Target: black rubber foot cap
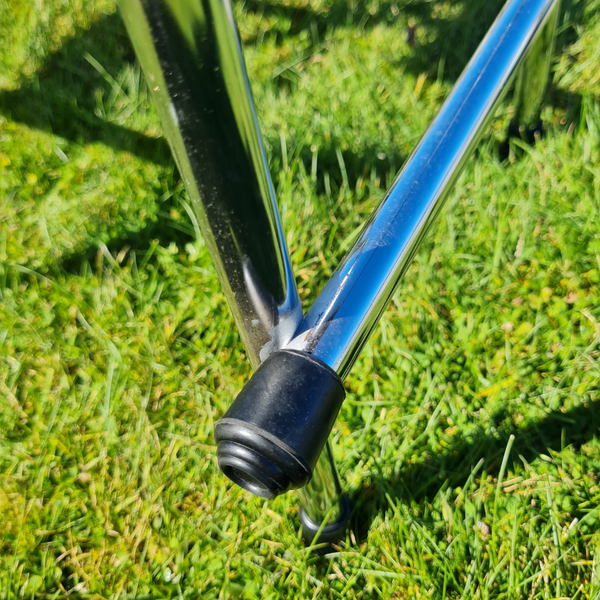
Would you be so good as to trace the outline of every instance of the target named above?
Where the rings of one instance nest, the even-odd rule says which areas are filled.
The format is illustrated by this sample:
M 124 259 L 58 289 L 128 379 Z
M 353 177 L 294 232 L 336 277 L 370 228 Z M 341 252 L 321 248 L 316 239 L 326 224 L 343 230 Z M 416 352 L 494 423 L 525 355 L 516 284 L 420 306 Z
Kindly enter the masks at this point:
M 265 498 L 272 498 L 283 493 L 303 486 L 310 481 L 315 464 L 330 433 L 345 396 L 344 388 L 336 373 L 324 363 L 308 354 L 292 350 L 281 350 L 275 352 L 262 364 L 237 397 L 225 415 L 216 425 L 215 435 L 219 468 L 236 484 L 256 495 Z
M 325 552 L 332 550 L 331 545 L 337 544 L 344 539 L 350 514 L 350 503 L 347 495 L 343 494 L 340 501 L 341 505 L 341 513 L 339 518 L 334 522 L 326 524 L 319 532 L 322 523 L 316 523 L 310 519 L 303 508 L 300 509 L 300 518 L 302 526 L 302 536 L 307 546 L 314 543 L 319 544 L 328 544 L 321 550 Z

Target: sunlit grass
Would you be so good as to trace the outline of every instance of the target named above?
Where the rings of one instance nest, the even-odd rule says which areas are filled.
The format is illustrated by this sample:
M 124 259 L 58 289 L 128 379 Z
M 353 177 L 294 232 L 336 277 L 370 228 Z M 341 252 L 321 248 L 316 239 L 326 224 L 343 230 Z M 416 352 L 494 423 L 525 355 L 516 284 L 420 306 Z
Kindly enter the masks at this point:
M 189 219 L 187 202 L 114 5 L 48 2 L 37 12 L 26 2 L 0 3 L 0 391 L 0 598 L 352 598 L 596 598 L 600 592 L 599 382 L 600 302 L 600 114 L 595 73 L 599 29 L 596 3 L 564 2 L 557 55 L 558 72 L 544 115 L 548 134 L 532 148 L 517 145 L 507 162 L 499 163 L 498 150 L 511 108 L 503 105 L 347 382 L 348 396 L 334 430 L 333 443 L 342 476 L 353 503 L 350 531 L 338 550 L 326 559 L 307 552 L 300 538 L 297 498 L 292 494 L 267 502 L 230 485 L 216 466 L 213 426 L 251 373 L 205 247 Z M 435 113 L 502 3 L 498 2 L 242 2 L 235 6 L 297 283 L 306 306 L 312 302 Z

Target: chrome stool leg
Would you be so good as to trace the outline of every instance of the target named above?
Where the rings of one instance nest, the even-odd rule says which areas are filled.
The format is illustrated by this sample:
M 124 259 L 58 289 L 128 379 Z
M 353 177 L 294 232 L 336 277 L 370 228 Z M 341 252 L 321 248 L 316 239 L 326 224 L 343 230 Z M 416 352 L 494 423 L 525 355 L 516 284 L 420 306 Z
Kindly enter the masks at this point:
M 559 0 L 509 0 L 488 33 L 434 121 L 379 207 L 304 319 L 293 279 L 252 103 L 237 32 L 228 0 L 120 0 L 122 13 L 156 101 L 161 119 L 253 367 L 258 369 L 215 428 L 220 468 L 235 482 L 259 496 L 269 498 L 303 486 L 301 519 L 306 540 L 336 541 L 343 533 L 348 515 L 347 498 L 343 495 L 327 440 L 345 396 L 343 382 L 380 317 L 450 189 L 496 107 L 523 64 L 516 95 L 519 121 L 525 124 L 539 114 L 540 100 L 546 83 Z
M 251 364 L 254 370 L 272 353 L 285 346 L 295 335 L 303 316 L 287 252 L 252 100 L 238 35 L 229 0 L 119 0 L 121 13 L 150 88 L 164 129 Z M 320 526 L 326 514 L 331 513 L 342 536 L 339 520 L 342 515 L 337 509 L 341 495 L 332 452 L 328 447 L 313 474 L 309 489 L 315 493 L 303 492 L 301 499 L 312 524 Z M 242 438 L 227 446 L 219 445 L 219 465 L 232 480 L 259 496 L 271 497 L 307 481 L 280 482 L 277 476 L 262 478 L 258 468 L 253 476 L 247 463 L 248 451 Z M 309 543 L 315 534 L 304 528 Z M 310 467 L 304 475 L 310 480 Z
M 277 468 L 288 471 L 289 477 L 299 481 L 305 476 L 294 462 L 295 457 L 314 467 L 319 450 L 328 437 L 344 397 L 342 384 L 379 319 L 465 163 L 531 47 L 555 13 L 559 0 L 509 0 L 484 39 L 435 119 L 381 203 L 368 220 L 357 240 L 308 312 L 296 336 L 286 347 L 273 353 L 255 373 L 216 427 L 218 445 L 226 446 L 242 437 L 247 440 L 253 454 L 244 467 L 257 478 L 257 469 L 264 467 L 263 477 L 268 477 Z
M 536 137 L 543 135 L 543 125 L 541 114 L 548 87 L 556 35 L 559 10 L 558 2 L 548 17 L 535 42 L 533 43 L 515 77 L 513 100 L 515 107 L 515 114 L 509 126 L 508 138 L 520 138 L 530 144 L 535 143 Z

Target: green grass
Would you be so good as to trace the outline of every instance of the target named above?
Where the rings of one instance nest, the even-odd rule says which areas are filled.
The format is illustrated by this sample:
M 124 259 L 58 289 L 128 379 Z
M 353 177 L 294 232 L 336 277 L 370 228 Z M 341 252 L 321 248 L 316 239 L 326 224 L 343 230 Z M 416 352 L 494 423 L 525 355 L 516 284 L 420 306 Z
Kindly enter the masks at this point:
M 122 25 L 112 2 L 0 2 L 0 598 L 270 598 L 600 598 L 600 367 L 600 95 L 599 90 L 600 2 L 563 1 L 554 82 L 544 114 L 548 134 L 532 148 L 516 148 L 508 162 L 498 162 L 498 147 L 512 107 L 503 105 L 347 382 L 348 396 L 334 429 L 333 446 L 353 504 L 350 532 L 337 551 L 325 559 L 303 548 L 295 494 L 266 502 L 232 486 L 217 469 L 212 428 L 251 372 L 204 245 L 187 216 L 187 202 Z M 363 0 L 246 1 L 235 6 L 290 252 L 302 299 L 309 306 L 446 96 L 502 3 L 485 0 L 454 2 Z M 416 27 L 416 48 L 406 43 L 408 25 Z

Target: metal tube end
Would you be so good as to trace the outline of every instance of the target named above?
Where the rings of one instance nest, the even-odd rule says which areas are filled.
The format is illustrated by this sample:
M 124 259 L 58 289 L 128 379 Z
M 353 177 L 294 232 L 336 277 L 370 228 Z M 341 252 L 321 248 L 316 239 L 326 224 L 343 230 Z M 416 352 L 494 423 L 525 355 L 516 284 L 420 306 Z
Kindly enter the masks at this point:
M 314 543 L 321 544 L 326 543 L 325 551 L 329 550 L 332 544 L 337 544 L 344 539 L 350 515 L 350 502 L 347 495 L 343 494 L 340 499 L 340 514 L 336 522 L 328 523 L 321 528 L 322 523 L 316 523 L 310 519 L 303 507 L 300 508 L 300 519 L 302 526 L 302 536 L 306 545 L 310 545 Z

